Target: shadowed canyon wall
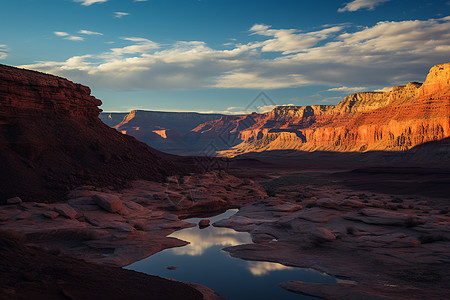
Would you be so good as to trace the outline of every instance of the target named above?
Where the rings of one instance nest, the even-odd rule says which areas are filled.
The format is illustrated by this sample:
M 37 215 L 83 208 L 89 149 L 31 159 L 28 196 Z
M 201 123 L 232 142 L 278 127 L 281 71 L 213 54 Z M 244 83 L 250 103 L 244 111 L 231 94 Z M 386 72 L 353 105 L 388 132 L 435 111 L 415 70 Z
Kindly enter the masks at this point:
M 83 184 L 116 187 L 121 187 L 130 180 L 139 178 L 157 180 L 163 180 L 166 175 L 173 174 L 177 169 L 175 165 L 158 157 L 153 149 L 131 137 L 120 133 L 104 124 L 99 118 L 101 101 L 90 95 L 89 88 L 52 75 L 0 65 L 0 181 L 0 202 L 10 197 L 21 196 L 23 200 L 44 201 L 62 200 L 68 190 Z

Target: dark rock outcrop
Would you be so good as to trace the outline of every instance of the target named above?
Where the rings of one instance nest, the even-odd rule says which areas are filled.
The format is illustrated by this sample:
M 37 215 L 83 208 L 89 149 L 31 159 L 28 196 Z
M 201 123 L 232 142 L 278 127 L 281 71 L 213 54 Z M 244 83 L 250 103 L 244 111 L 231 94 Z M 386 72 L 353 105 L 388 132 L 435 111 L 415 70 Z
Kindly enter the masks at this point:
M 174 164 L 158 157 L 153 149 L 131 137 L 120 133 L 104 124 L 99 118 L 101 101 L 90 95 L 89 88 L 52 75 L 0 65 L 0 191 L 0 203 L 9 198 L 19 196 L 25 201 L 37 201 L 52 202 L 62 198 L 67 191 L 77 186 L 87 184 L 117 188 L 125 186 L 132 179 L 162 180 L 168 175 L 174 174 L 177 169 Z

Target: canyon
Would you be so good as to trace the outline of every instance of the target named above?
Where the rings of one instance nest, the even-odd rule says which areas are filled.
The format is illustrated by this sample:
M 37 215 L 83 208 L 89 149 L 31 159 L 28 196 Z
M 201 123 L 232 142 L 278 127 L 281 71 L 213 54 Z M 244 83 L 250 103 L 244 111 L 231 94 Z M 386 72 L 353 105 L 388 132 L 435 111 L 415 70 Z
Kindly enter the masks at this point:
M 450 224 L 448 196 L 450 184 L 449 91 L 449 63 L 433 67 L 424 83 L 410 83 L 385 92 L 359 93 L 347 97 L 335 106 L 278 106 L 266 114 L 231 115 L 134 111 L 130 113 L 100 113 L 101 101 L 92 96 L 89 88 L 52 75 L 0 65 L 0 226 L 0 266 L 2 277 L 0 291 L 7 299 L 52 297 L 90 299 L 144 297 L 150 294 L 156 299 L 223 299 L 220 295 L 206 287 L 142 274 L 121 268 L 168 248 L 185 246 L 187 242 L 168 235 L 182 229 L 210 224 L 208 218 L 232 208 L 239 209 L 238 213 L 209 225 L 247 232 L 251 237 L 251 244 L 234 244 L 224 249 L 232 256 L 250 261 L 279 263 L 286 267 L 312 268 L 337 278 L 337 283 L 317 283 L 292 280 L 281 283 L 282 288 L 297 293 L 331 299 L 405 299 L 442 298 L 448 295 Z M 184 221 L 191 217 L 202 217 L 202 225 Z M 204 158 L 215 155 L 227 156 L 226 166 L 220 164 L 222 158 Z M 178 156 L 173 153 L 196 154 L 200 156 Z M 177 272 L 177 265 L 168 265 L 171 271 Z M 159 152 L 168 148 L 172 154 Z
M 214 155 L 232 157 L 253 153 L 267 153 L 271 151 L 285 151 L 312 152 L 316 151 L 335 152 L 406 151 L 424 143 L 442 140 L 450 137 L 450 63 L 433 66 L 423 84 L 416 82 L 394 87 L 384 92 L 369 92 L 357 93 L 346 97 L 336 105 L 286 106 L 276 106 L 272 111 L 261 114 L 254 113 L 246 115 L 223 115 L 188 113 L 178 113 L 182 120 L 190 119 L 180 127 L 177 113 L 134 111 L 129 113 L 117 114 L 102 113 L 101 118 L 108 124 L 123 133 L 129 134 L 161 151 L 183 155 Z M 169 119 L 165 116 L 175 116 Z
M 413 82 L 403 86 L 394 87 L 385 92 L 356 93 L 347 97 L 337 104 L 328 106 L 278 107 L 266 114 L 264 118 L 253 126 L 241 131 L 240 136 L 243 142 L 228 150 L 220 152 L 221 155 L 234 156 L 251 152 L 259 152 L 277 150 L 320 151 L 343 152 L 388 151 L 404 151 L 427 142 L 441 140 L 450 136 L 450 64 L 441 64 L 432 68 L 423 84 Z

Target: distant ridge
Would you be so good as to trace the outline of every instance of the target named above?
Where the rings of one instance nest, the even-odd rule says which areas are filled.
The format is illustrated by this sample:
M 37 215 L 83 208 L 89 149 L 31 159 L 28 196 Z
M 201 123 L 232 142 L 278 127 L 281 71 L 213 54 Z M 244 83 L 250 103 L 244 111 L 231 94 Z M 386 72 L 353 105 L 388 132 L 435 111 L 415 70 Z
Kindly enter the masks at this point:
M 277 106 L 271 111 L 263 114 L 233 115 L 183 113 L 135 111 L 115 116 L 116 126 L 111 123 L 106 113 L 101 115 L 102 120 L 124 133 L 134 136 L 159 150 L 184 155 L 194 155 L 212 154 L 206 150 L 210 146 L 217 151 L 216 155 L 232 157 L 247 153 L 293 150 L 310 152 L 317 151 L 340 152 L 395 151 L 404 151 L 428 142 L 437 141 L 450 137 L 450 62 L 432 67 L 424 83 L 412 82 L 402 86 L 394 87 L 385 92 L 365 92 L 349 95 L 335 105 L 287 106 Z
M 352 152 L 381 151 L 404 151 L 427 142 L 441 140 L 450 137 L 450 62 L 432 67 L 424 84 L 414 82 L 392 88 L 386 92 L 371 92 L 357 93 L 346 97 L 336 105 L 316 105 L 300 107 L 292 106 L 280 106 L 263 115 L 256 124 L 240 132 L 241 143 L 230 149 L 218 153 L 225 156 L 234 156 L 246 153 L 280 150 Z

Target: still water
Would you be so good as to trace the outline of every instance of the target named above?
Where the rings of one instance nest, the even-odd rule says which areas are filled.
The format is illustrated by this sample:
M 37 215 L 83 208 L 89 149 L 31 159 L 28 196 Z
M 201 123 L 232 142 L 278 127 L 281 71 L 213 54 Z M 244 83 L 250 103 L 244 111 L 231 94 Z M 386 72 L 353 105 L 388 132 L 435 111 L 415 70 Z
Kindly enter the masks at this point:
M 250 234 L 245 232 L 239 232 L 226 228 L 218 228 L 211 226 L 200 230 L 198 226 L 174 232 L 171 236 L 191 243 L 183 247 L 167 249 L 126 267 L 128 269 L 163 277 L 173 278 L 180 281 L 195 282 L 211 288 L 230 300 L 249 299 L 316 299 L 316 298 L 295 294 L 282 289 L 278 284 L 289 280 L 299 280 L 308 282 L 327 283 L 335 283 L 336 281 L 333 277 L 325 275 L 310 269 L 288 267 L 281 264 L 268 262 L 248 261 L 232 257 L 226 252 L 221 249 L 228 246 L 252 243 Z M 211 218 L 211 224 L 217 221 L 228 217 L 236 213 L 237 208 Z M 184 220 L 193 223 L 197 223 L 202 219 L 196 218 Z M 175 270 L 168 270 L 168 266 L 179 267 Z

